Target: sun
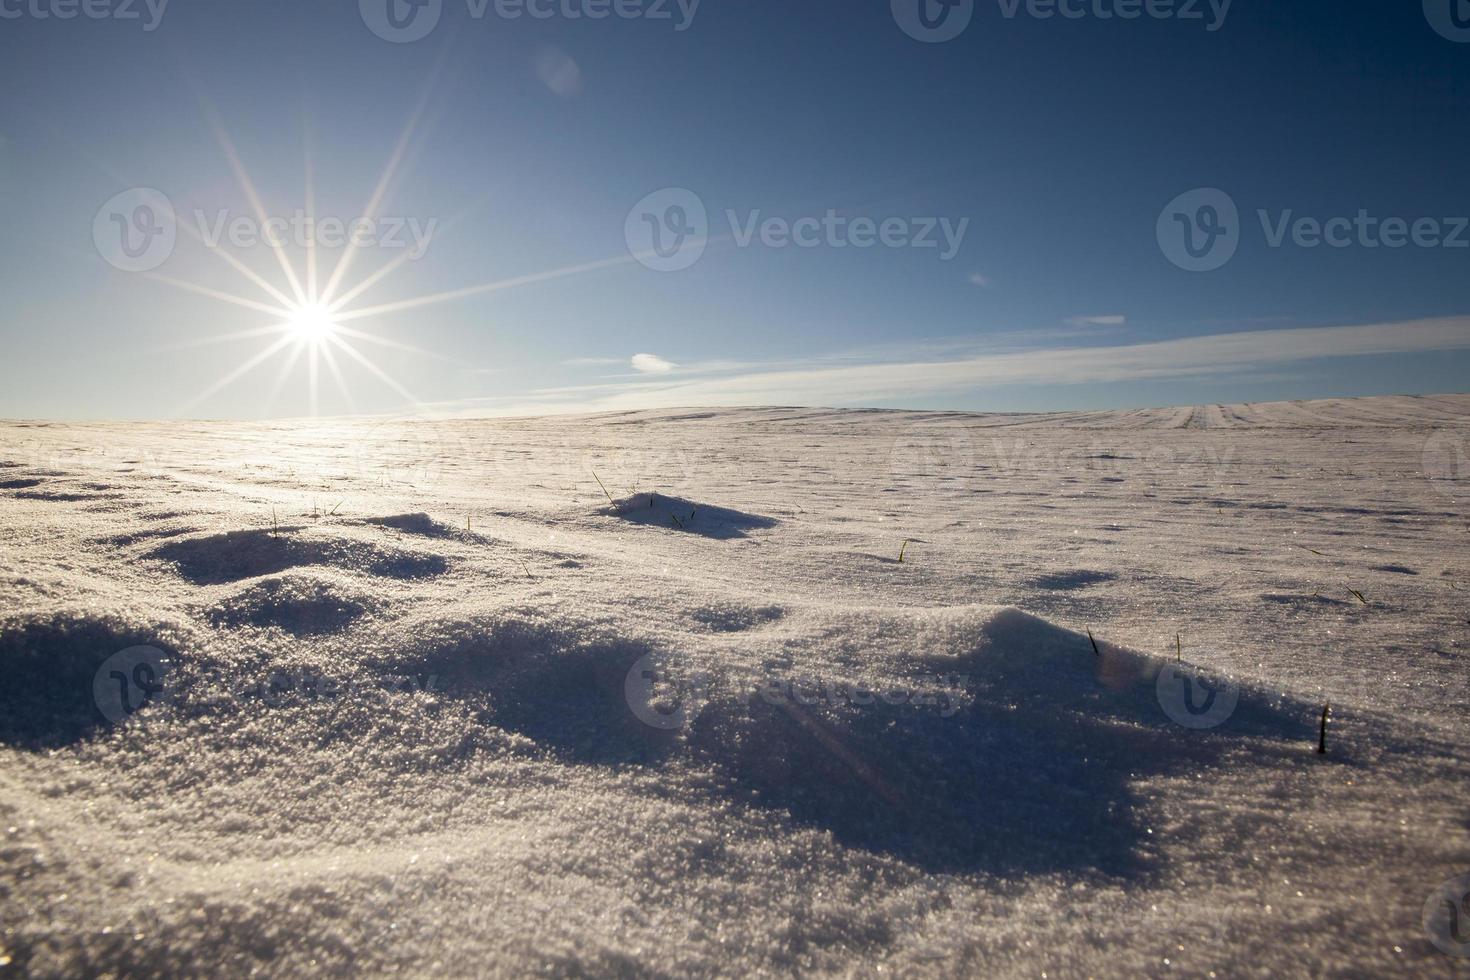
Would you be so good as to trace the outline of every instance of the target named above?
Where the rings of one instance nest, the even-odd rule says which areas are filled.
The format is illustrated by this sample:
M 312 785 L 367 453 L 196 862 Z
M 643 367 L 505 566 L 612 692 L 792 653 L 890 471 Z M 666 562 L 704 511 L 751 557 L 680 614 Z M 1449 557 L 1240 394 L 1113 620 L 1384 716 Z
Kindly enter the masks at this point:
M 208 249 L 267 295 L 269 302 L 170 277 L 155 270 L 144 273 L 148 279 L 270 316 L 268 323 L 191 342 L 187 346 L 230 343 L 251 338 L 270 338 L 269 343 L 182 405 L 175 414 L 186 415 L 268 361 L 279 357 L 283 363 L 266 401 L 267 412 L 298 362 L 306 360 L 311 415 L 318 416 L 321 366 L 325 366 L 350 412 L 357 411 L 337 355 L 345 357 L 422 412 L 430 408 L 357 346 L 369 344 L 423 356 L 444 356 L 357 328 L 357 321 L 579 275 L 642 261 L 639 255 L 621 253 L 612 257 L 369 306 L 355 305 L 355 301 L 417 256 L 406 250 L 349 287 L 346 277 L 362 247 L 355 238 L 347 243 L 325 281 L 321 283 L 317 243 L 306 243 L 305 276 L 299 274 L 283 242 L 269 242 L 284 279 L 284 289 L 223 248 Z M 426 86 L 359 221 L 374 222 L 415 137 L 433 86 Z M 263 225 L 269 220 L 256 188 L 220 120 L 208 109 L 206 117 L 242 191 Z M 306 152 L 304 214 L 315 215 L 315 166 L 308 133 Z
M 320 304 L 311 303 L 302 305 L 293 310 L 288 322 L 291 335 L 295 340 L 315 344 L 321 344 L 336 335 L 339 325 L 328 307 Z

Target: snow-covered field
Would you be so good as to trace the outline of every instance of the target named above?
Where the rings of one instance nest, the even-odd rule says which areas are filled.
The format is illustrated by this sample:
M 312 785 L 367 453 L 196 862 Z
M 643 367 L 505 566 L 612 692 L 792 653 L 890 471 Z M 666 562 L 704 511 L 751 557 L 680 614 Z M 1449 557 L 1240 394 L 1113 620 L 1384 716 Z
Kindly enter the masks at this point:
M 556 975 L 1159 976 L 1467 975 L 1470 961 L 1437 950 L 1423 921 L 1449 934 L 1440 884 L 1470 870 L 1470 645 L 1467 640 L 1470 395 L 1027 416 L 765 409 L 654 412 L 537 420 L 119 424 L 3 423 L 0 439 L 0 973 Z M 1316 753 L 1322 706 L 1332 702 L 1327 755 Z

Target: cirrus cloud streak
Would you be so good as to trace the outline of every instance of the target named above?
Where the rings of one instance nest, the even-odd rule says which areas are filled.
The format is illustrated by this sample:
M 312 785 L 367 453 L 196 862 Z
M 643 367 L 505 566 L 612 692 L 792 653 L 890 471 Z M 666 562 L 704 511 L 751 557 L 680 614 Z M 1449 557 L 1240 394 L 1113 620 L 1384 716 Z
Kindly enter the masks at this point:
M 1329 359 L 1470 349 L 1470 317 L 1451 317 L 1392 323 L 1230 332 L 1139 343 L 986 351 L 982 340 L 943 359 L 890 359 L 855 364 L 850 358 L 814 359 L 806 362 L 740 366 L 733 374 L 681 372 L 666 380 L 636 380 L 540 389 L 527 395 L 479 400 L 472 404 L 497 414 L 544 413 L 697 406 L 799 405 L 817 407 L 859 406 L 948 395 L 995 386 L 1027 384 L 1068 385 L 1217 377 L 1275 370 L 1287 365 Z M 634 366 L 644 373 L 672 371 L 674 366 L 652 355 L 637 355 Z M 664 369 L 637 366 L 641 356 L 669 366 Z

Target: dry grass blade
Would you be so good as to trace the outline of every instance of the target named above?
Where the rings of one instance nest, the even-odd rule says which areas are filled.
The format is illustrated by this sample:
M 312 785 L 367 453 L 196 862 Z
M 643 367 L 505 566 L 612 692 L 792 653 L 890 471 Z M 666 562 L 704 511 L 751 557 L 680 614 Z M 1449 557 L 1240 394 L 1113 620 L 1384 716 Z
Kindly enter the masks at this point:
M 608 500 L 610 505 L 614 505 L 615 502 L 605 486 L 598 476 L 595 471 L 591 471 L 599 486 Z

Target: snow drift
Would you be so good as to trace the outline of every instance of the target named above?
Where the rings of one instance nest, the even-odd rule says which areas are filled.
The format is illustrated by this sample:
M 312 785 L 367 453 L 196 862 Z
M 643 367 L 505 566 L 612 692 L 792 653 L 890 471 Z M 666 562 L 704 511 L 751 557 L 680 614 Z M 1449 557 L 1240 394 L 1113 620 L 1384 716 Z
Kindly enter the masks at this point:
M 1462 802 L 1470 683 L 1463 668 L 1463 484 L 1436 454 L 1463 428 L 1470 402 L 1410 399 L 1043 417 L 753 410 L 575 419 L 432 423 L 453 459 L 395 460 L 394 481 L 363 460 L 360 424 L 1 427 L 0 618 L 0 969 L 47 977 L 107 973 L 600 974 L 1205 975 L 1427 972 L 1444 964 L 1419 915 L 1470 855 Z M 608 503 L 593 473 L 612 486 L 668 486 Z M 1317 755 L 1322 704 L 1332 701 L 1328 754 Z M 961 448 L 940 468 L 914 445 Z

